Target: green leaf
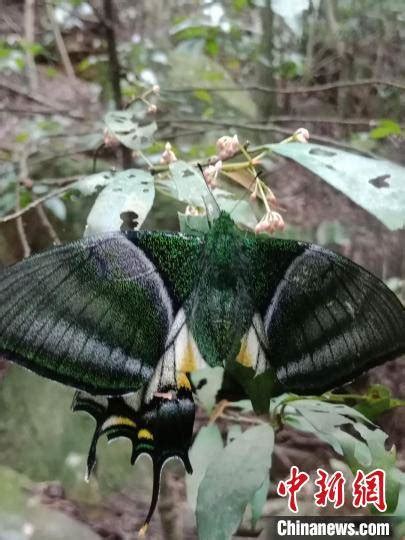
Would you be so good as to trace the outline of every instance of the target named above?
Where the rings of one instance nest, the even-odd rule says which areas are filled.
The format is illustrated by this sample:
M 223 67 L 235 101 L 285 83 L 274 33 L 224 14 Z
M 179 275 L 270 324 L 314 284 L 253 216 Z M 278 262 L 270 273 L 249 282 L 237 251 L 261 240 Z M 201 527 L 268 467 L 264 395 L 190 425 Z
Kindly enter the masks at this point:
M 105 171 L 99 173 L 93 174 L 85 177 L 72 184 L 71 188 L 80 191 L 84 196 L 91 195 L 94 193 L 100 188 L 104 187 L 111 183 L 114 178 L 116 174 L 110 171 Z
M 140 169 L 129 169 L 115 174 L 113 179 L 101 192 L 98 196 L 87 218 L 86 236 L 103 232 L 120 230 L 121 226 L 126 229 L 138 229 L 146 218 L 153 204 L 155 192 L 153 176 L 151 174 Z
M 177 161 L 170 164 L 169 168 L 176 190 L 175 196 L 178 200 L 197 207 L 204 208 L 204 198 L 209 194 L 209 190 L 200 171 L 193 166 L 183 161 Z
M 190 234 L 199 235 L 205 233 L 209 231 L 209 226 L 208 221 L 206 215 L 187 215 L 178 211 L 179 224 L 180 226 L 180 231 L 185 234 Z
M 270 485 L 270 480 L 268 475 L 259 489 L 256 493 L 255 493 L 251 502 L 252 518 L 251 516 L 252 524 L 252 528 L 255 528 L 258 521 L 262 515 L 264 506 L 266 502 L 269 489 Z
M 365 399 L 358 404 L 355 408 L 369 419 L 374 420 L 381 414 L 387 410 L 400 406 L 405 406 L 405 400 L 392 399 L 391 391 L 384 385 L 377 384 L 369 387 L 367 392 L 364 397 Z
M 201 89 L 198 90 L 198 89 L 193 92 L 193 96 L 197 98 L 199 100 L 208 103 L 212 103 L 212 97 L 210 93 L 205 90 Z
M 354 154 L 334 148 L 312 144 L 291 143 L 267 144 L 269 149 L 300 164 L 343 193 L 357 204 L 372 214 L 385 224 L 391 230 L 401 229 L 405 223 L 404 209 L 405 205 L 405 185 L 403 181 L 405 174 L 405 167 L 383 159 L 375 159 Z
M 198 491 L 200 484 L 204 477 L 208 467 L 223 449 L 223 443 L 220 431 L 216 425 L 212 424 L 201 428 L 197 435 L 195 440 L 190 450 L 189 455 L 193 468 L 193 474 L 186 476 L 187 498 L 190 507 L 195 512 L 197 504 Z
M 380 120 L 377 125 L 377 127 L 370 131 L 370 137 L 373 139 L 382 139 L 392 135 L 400 135 L 402 131 L 400 125 L 392 120 L 387 119 L 385 120 Z
M 253 230 L 257 223 L 257 219 L 254 213 L 252 206 L 246 200 L 242 200 L 231 193 L 225 190 L 217 188 L 212 192 L 217 202 L 221 209 L 229 213 L 234 221 L 247 227 Z
M 377 468 L 385 469 L 386 477 L 387 510 L 390 512 L 394 511 L 397 505 L 399 491 L 398 470 L 395 466 L 395 449 L 387 450 L 385 446 L 388 435 L 374 425 L 357 410 L 342 404 L 334 404 L 312 399 L 299 399 L 285 404 L 283 418 L 286 424 L 303 431 L 314 433 L 322 440 L 330 444 L 337 453 L 343 456 L 354 474 L 360 469 L 367 473 Z M 283 403 L 279 399 L 277 406 Z
M 220 453 L 216 460 L 209 465 L 205 476 L 200 485 L 197 501 L 197 518 L 198 536 L 200 540 L 228 540 L 238 527 L 243 517 L 246 507 L 267 477 L 271 462 L 274 445 L 274 434 L 272 428 L 266 424 L 249 429 L 236 439 Z
M 137 117 L 133 111 L 129 110 L 117 111 L 106 113 L 104 120 L 107 127 L 117 138 L 124 146 L 133 150 L 137 150 L 145 148 L 151 145 L 153 141 L 153 136 L 157 128 L 157 124 L 153 122 L 144 125 L 140 125 Z

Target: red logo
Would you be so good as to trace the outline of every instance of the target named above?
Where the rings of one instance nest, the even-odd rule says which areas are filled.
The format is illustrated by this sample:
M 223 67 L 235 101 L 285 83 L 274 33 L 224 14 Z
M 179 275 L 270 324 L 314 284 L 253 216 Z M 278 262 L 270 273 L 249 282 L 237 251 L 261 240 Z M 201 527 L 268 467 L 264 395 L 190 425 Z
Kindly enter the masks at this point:
M 309 479 L 309 475 L 304 472 L 299 472 L 298 466 L 292 466 L 290 470 L 290 477 L 284 481 L 280 481 L 277 487 L 277 492 L 280 496 L 284 497 L 288 495 L 288 505 L 289 509 L 293 512 L 298 512 L 297 499 L 297 493 L 304 485 Z
M 382 512 L 387 510 L 385 487 L 385 471 L 380 469 L 376 469 L 366 474 L 362 470 L 358 470 L 352 484 L 352 503 L 355 508 L 364 507 L 371 504 L 378 510 Z M 317 489 L 314 494 L 314 501 L 317 507 L 325 507 L 328 503 L 332 504 L 335 509 L 342 507 L 345 501 L 345 489 L 346 480 L 342 472 L 338 471 L 331 474 L 320 468 L 317 471 L 317 476 L 314 483 Z M 282 497 L 288 497 L 288 507 L 293 513 L 298 513 L 297 494 L 309 480 L 309 475 L 305 472 L 300 472 L 297 466 L 292 466 L 288 478 L 279 482 L 277 488 L 278 495 Z
M 365 475 L 364 471 L 358 470 L 353 482 L 352 486 L 353 502 L 353 506 L 357 508 L 361 507 L 365 507 L 369 504 L 373 504 L 375 508 L 382 512 L 383 512 L 387 509 L 385 493 L 385 470 L 377 469 Z
M 326 507 L 328 502 L 332 503 L 334 508 L 339 508 L 343 506 L 345 497 L 344 488 L 346 481 L 341 471 L 337 471 L 332 474 L 331 475 L 324 470 L 320 468 L 317 471 L 317 478 L 315 481 L 315 485 L 320 489 L 314 494 L 315 504 L 319 507 Z

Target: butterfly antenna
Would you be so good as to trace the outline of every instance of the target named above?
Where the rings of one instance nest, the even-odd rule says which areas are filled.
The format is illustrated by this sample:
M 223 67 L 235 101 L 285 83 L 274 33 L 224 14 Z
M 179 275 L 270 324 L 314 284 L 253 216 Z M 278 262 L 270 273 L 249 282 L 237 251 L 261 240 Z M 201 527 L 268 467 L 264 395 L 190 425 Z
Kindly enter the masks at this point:
M 260 173 L 258 172 L 255 177 L 250 184 L 249 184 L 247 189 L 237 202 L 236 202 L 234 206 L 231 210 L 229 214 L 232 215 L 232 214 L 236 209 L 238 206 L 247 196 L 255 182 L 256 182 L 257 178 L 260 178 Z
M 197 162 L 197 165 L 200 171 L 205 183 L 208 193 L 208 194 L 207 198 L 209 202 L 207 205 L 207 202 L 204 197 L 204 203 L 206 210 L 207 216 L 215 214 L 214 213 L 214 209 L 215 207 L 216 211 L 216 213 L 218 216 L 221 210 L 220 207 L 211 190 L 205 177 L 203 169 L 201 164 Z M 213 208 L 210 209 L 210 203 L 212 204 Z

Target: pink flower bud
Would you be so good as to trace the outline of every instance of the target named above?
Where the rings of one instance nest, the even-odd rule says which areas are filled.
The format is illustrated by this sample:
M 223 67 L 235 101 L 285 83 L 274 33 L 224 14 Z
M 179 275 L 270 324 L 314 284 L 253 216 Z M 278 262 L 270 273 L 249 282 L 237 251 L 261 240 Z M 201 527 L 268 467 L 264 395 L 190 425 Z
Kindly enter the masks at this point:
M 157 111 L 157 106 L 154 104 L 150 104 L 147 110 L 148 113 L 151 114 L 155 114 Z
M 105 147 L 110 148 L 116 148 L 118 147 L 120 143 L 115 134 L 110 131 L 106 126 L 104 129 L 103 136 L 103 140 Z
M 223 161 L 219 160 L 213 165 L 208 165 L 204 170 L 204 176 L 207 183 L 210 187 L 215 187 L 217 184 L 216 180 L 222 168 L 222 162 Z
M 152 86 L 152 92 L 155 94 L 159 94 L 160 92 L 160 86 L 156 84 Z
M 218 156 L 222 159 L 226 159 L 231 157 L 239 151 L 240 145 L 236 134 L 232 137 L 228 136 L 224 136 L 218 139 L 216 144 L 218 153 Z
M 160 163 L 165 164 L 169 164 L 174 162 L 178 160 L 175 154 L 172 150 L 172 146 L 168 141 L 165 146 L 165 150 L 162 155 L 160 161 Z
M 295 131 L 293 135 L 293 139 L 295 142 L 306 143 L 307 143 L 310 137 L 309 132 L 306 128 L 300 128 Z

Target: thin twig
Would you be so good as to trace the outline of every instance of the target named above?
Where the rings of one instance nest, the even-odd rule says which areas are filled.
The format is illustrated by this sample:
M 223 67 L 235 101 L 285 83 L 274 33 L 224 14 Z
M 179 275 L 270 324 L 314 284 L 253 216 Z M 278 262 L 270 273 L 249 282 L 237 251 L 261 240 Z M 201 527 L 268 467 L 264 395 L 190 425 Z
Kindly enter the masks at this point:
M 66 46 L 64 42 L 63 37 L 57 22 L 55 18 L 54 11 L 54 7 L 51 2 L 46 2 L 46 7 L 47 13 L 55 39 L 56 44 L 67 76 L 72 86 L 75 86 L 77 83 L 76 75 L 67 50 Z
M 198 91 L 217 92 L 233 92 L 256 91 L 273 94 L 305 94 L 322 92 L 332 90 L 338 88 L 346 88 L 364 86 L 383 86 L 390 87 L 405 91 L 405 84 L 397 81 L 388 81 L 381 79 L 362 79 L 355 81 L 340 81 L 310 86 L 286 88 L 268 87 L 259 85 L 255 85 L 220 87 L 192 86 L 188 87 L 166 89 L 162 88 L 160 93 L 186 93 Z
M 42 204 L 39 204 L 35 209 L 36 212 L 41 223 L 54 245 L 60 245 L 61 243 L 59 238 L 44 209 Z M 36 200 L 33 193 L 33 199 Z
M 34 56 L 30 48 L 35 41 L 35 0 L 25 0 L 24 9 L 24 35 L 26 43 L 25 46 L 26 65 L 30 91 L 32 92 L 36 92 L 38 88 L 38 76 Z
M 16 196 L 15 212 L 17 215 L 16 222 L 16 226 L 18 235 L 21 245 L 23 253 L 23 258 L 30 257 L 31 251 L 25 231 L 23 221 L 21 215 L 22 210 L 20 204 L 20 181 L 26 179 L 23 177 L 25 168 L 23 164 L 26 164 L 26 154 L 24 149 L 20 159 L 20 173 L 16 181 L 16 190 L 15 188 Z
M 40 180 L 39 183 L 44 185 L 53 186 L 59 185 L 61 186 L 69 184 L 77 180 L 82 177 L 84 176 L 82 175 L 73 175 L 71 176 L 59 178 L 45 178 Z
M 55 102 L 50 98 L 37 93 L 30 92 L 25 90 L 19 86 L 7 81 L 6 82 L 3 77 L 0 81 L 0 87 L 4 88 L 9 91 L 21 95 L 30 100 L 52 109 L 57 113 L 63 114 L 70 117 L 77 119 L 82 119 L 86 117 L 84 115 L 76 111 L 71 111 L 67 109 L 63 109 L 59 103 Z
M 291 131 L 290 129 L 270 124 L 258 124 L 240 123 L 236 121 L 224 120 L 219 119 L 215 120 L 211 119 L 203 119 L 184 118 L 180 119 L 163 119 L 158 122 L 161 124 L 170 124 L 174 127 L 178 128 L 182 127 L 181 124 L 195 124 L 216 126 L 261 132 L 273 132 L 285 135 L 291 135 Z M 311 133 L 311 140 L 313 141 L 335 146 L 335 147 L 357 152 L 372 157 L 374 156 L 369 152 L 360 150 L 347 143 L 341 142 L 331 138 Z M 176 133 L 176 137 L 181 134 Z
M 41 204 L 46 201 L 54 197 L 59 196 L 63 193 L 71 189 L 71 184 L 64 186 L 59 189 L 49 193 L 33 201 L 23 208 L 19 208 L 13 213 L 8 215 L 1 219 L 0 218 L 0 223 L 5 223 L 19 218 L 27 212 Z
M 108 51 L 110 77 L 116 110 L 121 110 L 123 107 L 122 90 L 121 92 L 120 76 L 121 70 L 118 57 L 114 24 L 115 20 L 115 6 L 113 0 L 103 0 L 104 27 Z M 132 167 L 132 160 L 131 151 L 121 144 L 122 164 L 124 169 Z

